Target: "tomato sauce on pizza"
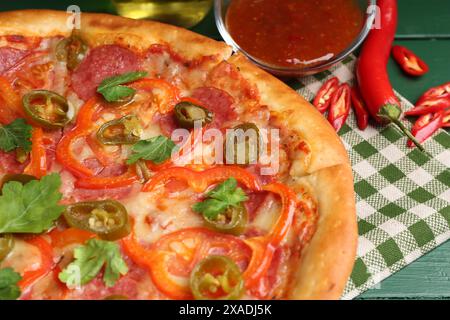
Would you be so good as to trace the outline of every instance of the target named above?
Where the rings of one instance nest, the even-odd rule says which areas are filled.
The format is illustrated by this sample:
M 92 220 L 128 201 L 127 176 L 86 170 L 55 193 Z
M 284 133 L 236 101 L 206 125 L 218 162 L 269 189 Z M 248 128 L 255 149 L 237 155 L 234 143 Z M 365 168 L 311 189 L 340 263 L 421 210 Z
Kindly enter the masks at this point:
M 317 230 L 319 210 L 316 198 L 308 189 L 296 184 L 290 173 L 296 160 L 292 154 L 302 153 L 301 162 L 306 163 L 311 155 L 304 138 L 281 124 L 276 114 L 261 100 L 264 93 L 243 75 L 239 67 L 214 54 L 198 54 L 187 57 L 170 43 L 154 42 L 142 48 L 124 44 L 123 35 L 111 31 L 109 41 L 92 41 L 92 36 L 82 28 L 63 35 L 50 36 L 0 35 L 0 121 L 3 131 L 0 135 L 0 169 L 2 194 L 0 198 L 0 271 L 12 278 L 13 298 L 34 299 L 261 299 L 286 298 L 291 289 L 296 265 Z M 263 149 L 277 154 L 278 168 L 270 173 L 270 162 Z M 238 132 L 253 133 L 256 140 L 234 136 Z M 210 137 L 222 136 L 219 144 Z

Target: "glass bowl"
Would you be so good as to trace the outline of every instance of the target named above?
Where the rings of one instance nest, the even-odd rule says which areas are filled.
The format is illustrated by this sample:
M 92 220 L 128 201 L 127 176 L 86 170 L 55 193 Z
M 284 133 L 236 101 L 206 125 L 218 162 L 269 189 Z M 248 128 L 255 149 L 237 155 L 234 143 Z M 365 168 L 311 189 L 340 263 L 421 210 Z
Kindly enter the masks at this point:
M 335 55 L 330 59 L 310 67 L 281 67 L 268 64 L 251 55 L 240 47 L 234 40 L 228 31 L 225 20 L 228 7 L 232 0 L 215 0 L 214 7 L 216 25 L 222 37 L 226 43 L 232 47 L 235 52 L 239 52 L 243 54 L 255 64 L 261 68 L 277 76 L 303 76 L 315 74 L 330 68 L 350 55 L 366 38 L 375 20 L 377 10 L 375 10 L 376 0 L 360 0 L 358 1 L 361 8 L 365 13 L 365 21 L 361 31 L 351 44 L 343 51 Z

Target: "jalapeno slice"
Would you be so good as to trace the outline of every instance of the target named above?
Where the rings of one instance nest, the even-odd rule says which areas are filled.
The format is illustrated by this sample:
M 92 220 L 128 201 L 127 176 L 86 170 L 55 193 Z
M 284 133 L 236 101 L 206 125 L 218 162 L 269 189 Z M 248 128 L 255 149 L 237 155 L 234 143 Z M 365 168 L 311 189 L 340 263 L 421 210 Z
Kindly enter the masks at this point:
M 88 49 L 87 45 L 80 35 L 74 32 L 70 37 L 62 40 L 57 44 L 56 51 L 56 56 L 59 61 L 65 61 L 67 64 L 67 68 L 72 71 L 76 69 L 79 64 L 83 61 L 86 55 Z
M 0 262 L 7 257 L 7 255 L 11 252 L 14 247 L 14 240 L 13 236 L 9 234 L 4 234 L 6 235 L 0 235 Z
M 244 292 L 244 282 L 239 267 L 230 258 L 223 256 L 209 256 L 197 264 L 194 268 L 190 277 L 190 285 L 192 293 L 195 299 L 200 300 L 209 300 L 213 299 L 218 300 L 235 300 L 240 298 Z
M 31 175 L 23 174 L 5 174 L 0 181 L 0 195 L 2 194 L 2 190 L 4 185 L 9 182 L 14 181 L 21 183 L 23 185 L 24 185 L 33 180 L 37 180 L 37 178 Z
M 104 123 L 99 129 L 97 133 L 97 138 L 102 144 L 107 145 L 115 145 L 134 144 L 140 140 L 140 134 L 142 130 L 138 120 L 136 116 L 132 115 L 127 115 L 127 116 Z
M 230 207 L 226 209 L 223 213 L 218 215 L 216 219 L 212 220 L 203 215 L 206 225 L 210 228 L 220 232 L 227 233 L 235 235 L 241 235 L 245 231 L 248 220 L 248 214 L 245 206 L 242 204 L 236 207 Z
M 80 202 L 67 206 L 64 214 L 63 214 L 69 226 L 89 231 L 98 234 L 101 239 L 112 241 L 117 240 L 124 237 L 130 233 L 130 227 L 126 208 L 120 203 L 114 200 L 103 200 L 99 201 Z
M 70 120 L 68 116 L 69 105 L 66 99 L 62 96 L 54 92 L 46 90 L 34 90 L 23 96 L 23 106 L 26 113 L 30 118 L 43 127 L 49 129 L 55 129 L 64 127 Z
M 253 123 L 244 123 L 234 127 L 231 130 L 227 130 L 224 147 L 225 163 L 228 164 L 233 164 L 247 165 L 259 162 L 258 161 L 262 147 L 262 141 L 260 132 L 257 126 Z
M 205 108 L 188 101 L 182 101 L 175 106 L 174 113 L 177 124 L 181 127 L 186 129 L 190 129 L 194 128 L 195 122 L 201 122 L 202 127 L 213 120 L 214 114 Z

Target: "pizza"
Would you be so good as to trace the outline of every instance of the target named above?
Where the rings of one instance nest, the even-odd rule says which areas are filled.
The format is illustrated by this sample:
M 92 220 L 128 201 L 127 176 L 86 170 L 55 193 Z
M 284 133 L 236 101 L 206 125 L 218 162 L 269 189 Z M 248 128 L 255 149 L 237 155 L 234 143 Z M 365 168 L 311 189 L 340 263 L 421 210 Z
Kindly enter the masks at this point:
M 357 241 L 357 231 L 352 172 L 345 149 L 329 123 L 303 98 L 279 80 L 256 67 L 225 44 L 173 26 L 150 21 L 139 21 L 103 14 L 81 14 L 81 28 L 67 22 L 74 18 L 64 12 L 32 10 L 0 13 L 0 172 L 2 177 L 0 205 L 0 299 L 336 299 L 340 297 L 353 266 Z

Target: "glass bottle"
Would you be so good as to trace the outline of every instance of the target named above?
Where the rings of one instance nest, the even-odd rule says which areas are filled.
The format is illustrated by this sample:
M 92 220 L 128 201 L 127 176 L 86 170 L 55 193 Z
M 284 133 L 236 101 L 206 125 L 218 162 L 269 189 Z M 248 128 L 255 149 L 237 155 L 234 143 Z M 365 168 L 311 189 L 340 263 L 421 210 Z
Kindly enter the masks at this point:
M 151 19 L 187 28 L 189 28 L 197 24 L 206 16 L 212 5 L 213 0 L 113 0 L 113 2 L 119 15 L 130 18 L 137 19 Z

